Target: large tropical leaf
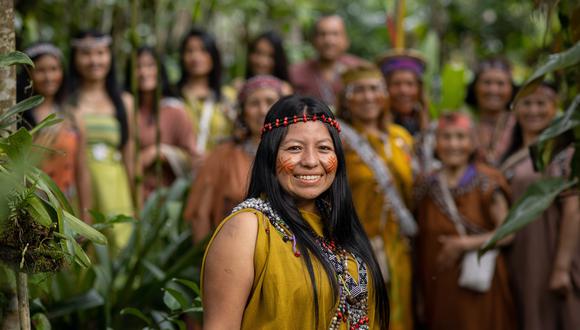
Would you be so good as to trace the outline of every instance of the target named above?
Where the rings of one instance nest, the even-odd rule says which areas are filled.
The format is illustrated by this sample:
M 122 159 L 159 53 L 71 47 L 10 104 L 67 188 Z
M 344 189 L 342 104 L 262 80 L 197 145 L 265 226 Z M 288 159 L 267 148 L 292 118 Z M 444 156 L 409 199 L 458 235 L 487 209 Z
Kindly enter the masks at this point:
M 538 138 L 537 142 L 530 147 L 535 168 L 540 171 L 544 169 L 546 165 L 550 163 L 553 155 L 552 144 L 554 141 L 565 133 L 578 127 L 580 127 L 580 112 L 576 111 L 580 103 L 580 95 L 577 95 L 571 104 L 563 115 L 555 119 L 548 128 L 544 130 Z
M 107 238 L 101 233 L 92 227 L 68 212 L 63 210 L 63 220 L 64 224 L 68 227 L 74 232 L 86 238 L 94 243 L 103 245 L 107 245 Z
M 0 67 L 8 66 L 16 64 L 25 64 L 34 67 L 34 64 L 32 60 L 25 54 L 19 51 L 15 51 L 5 54 L 0 54 Z
M 547 58 L 546 62 L 537 69 L 534 72 L 524 83 L 516 95 L 513 104 L 514 104 L 522 97 L 528 94 L 535 89 L 536 86 L 543 80 L 544 76 L 554 71 L 575 66 L 580 63 L 580 42 L 577 42 L 575 45 L 563 52 L 551 55 Z
M 63 119 L 57 117 L 55 113 L 52 113 L 35 126 L 31 131 L 30 129 L 30 134 L 33 135 L 35 134 L 42 129 L 46 127 L 54 125 L 63 121 Z
M 565 178 L 546 178 L 531 184 L 521 198 L 515 204 L 511 209 L 505 221 L 496 231 L 492 238 L 486 242 L 480 250 L 478 254 L 482 255 L 489 250 L 494 248 L 497 242 L 510 235 L 537 219 L 543 211 L 547 209 L 552 203 L 555 198 L 563 191 L 570 188 L 576 184 L 578 180 L 575 179 L 570 181 Z
M 39 95 L 35 95 L 22 101 L 13 106 L 5 112 L 0 113 L 0 127 L 11 124 L 15 121 L 9 121 L 10 118 L 19 113 L 26 111 L 39 105 L 44 101 L 44 97 Z

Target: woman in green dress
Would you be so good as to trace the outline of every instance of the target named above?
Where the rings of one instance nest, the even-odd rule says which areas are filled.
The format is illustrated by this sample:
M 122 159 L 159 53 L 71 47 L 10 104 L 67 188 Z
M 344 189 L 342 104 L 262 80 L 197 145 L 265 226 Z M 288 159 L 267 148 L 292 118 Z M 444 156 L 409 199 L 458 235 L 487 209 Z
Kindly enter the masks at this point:
M 112 41 L 110 36 L 94 31 L 86 31 L 79 34 L 72 40 L 70 61 L 71 105 L 76 115 L 84 121 L 88 156 L 88 166 L 91 177 L 93 201 L 93 209 L 107 216 L 119 214 L 133 215 L 133 205 L 130 185 L 133 169 L 132 163 L 134 147 L 130 140 L 130 111 L 133 107 L 132 100 L 128 94 L 122 95 L 115 79 L 114 63 L 110 46 Z M 117 247 L 125 246 L 133 229 L 130 224 L 115 225 L 113 245 Z

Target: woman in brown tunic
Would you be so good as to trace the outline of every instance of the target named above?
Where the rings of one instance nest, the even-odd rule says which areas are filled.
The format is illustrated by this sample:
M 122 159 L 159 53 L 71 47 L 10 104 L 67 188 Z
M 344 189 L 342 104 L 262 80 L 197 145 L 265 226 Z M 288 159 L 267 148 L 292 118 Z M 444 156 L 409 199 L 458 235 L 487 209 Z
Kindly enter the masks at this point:
M 198 172 L 190 193 L 185 211 L 184 218 L 192 223 L 192 232 L 194 243 L 205 239 L 230 212 L 234 206 L 243 201 L 249 181 L 251 166 L 260 140 L 261 130 L 266 114 L 271 106 L 282 94 L 282 81 L 271 76 L 260 75 L 249 79 L 242 88 L 238 96 L 238 103 L 241 110 L 238 117 L 238 127 L 236 135 L 230 140 L 218 145 L 207 157 Z
M 478 117 L 476 129 L 479 145 L 478 158 L 483 161 L 493 166 L 498 165 L 500 158 L 506 151 L 511 142 L 512 133 L 516 120 L 508 108 L 515 93 L 515 85 L 512 80 L 510 63 L 501 58 L 491 58 L 482 61 L 477 68 L 474 79 L 468 87 L 466 99 L 466 103 L 472 107 Z
M 496 265 L 490 288 L 484 292 L 477 292 L 459 285 L 462 258 L 466 252 L 476 250 L 488 239 L 494 230 L 503 220 L 507 212 L 507 185 L 500 173 L 484 165 L 472 162 L 475 147 L 472 124 L 467 115 L 455 113 L 442 116 L 439 122 L 436 137 L 436 152 L 443 165 L 443 169 L 420 181 L 417 191 L 417 220 L 420 228 L 417 243 L 420 287 L 424 298 L 425 318 L 428 329 L 461 329 L 465 330 L 486 329 L 515 329 L 514 308 L 508 285 L 508 277 L 504 260 L 500 255 L 496 260 Z M 466 235 L 460 235 L 452 217 L 451 198 L 459 216 L 461 225 L 466 230 Z M 448 193 L 449 199 L 444 199 L 444 188 Z
M 580 329 L 580 243 L 580 218 L 578 190 L 562 193 L 540 217 L 516 233 L 513 243 L 508 252 L 508 264 L 518 315 L 523 330 Z M 519 199 L 530 185 L 543 177 L 568 177 L 573 149 L 569 148 L 559 153 L 544 173 L 534 172 L 532 161 L 529 155 L 528 148 L 555 117 L 557 106 L 557 97 L 555 89 L 548 84 L 540 86 L 532 93 L 519 101 L 515 108 L 515 113 L 518 123 L 514 132 L 514 142 L 502 167 L 510 183 L 513 193 L 513 200 Z
M 155 188 L 162 186 L 169 186 L 176 178 L 189 175 L 191 171 L 192 162 L 197 156 L 195 148 L 195 137 L 190 119 L 185 110 L 184 104 L 175 97 L 169 88 L 167 76 L 163 66 L 153 48 L 147 47 L 141 47 L 137 52 L 136 74 L 138 89 L 137 99 L 139 108 L 138 115 L 140 160 L 143 179 L 144 197 L 148 196 Z M 130 83 L 133 76 L 130 63 L 127 67 L 126 84 L 126 89 L 130 91 Z M 157 176 L 156 165 L 159 157 L 161 168 L 161 172 Z M 157 95 L 158 83 L 161 82 L 161 97 Z M 157 143 L 157 138 L 159 138 L 159 149 Z M 159 132 L 156 131 L 159 125 Z

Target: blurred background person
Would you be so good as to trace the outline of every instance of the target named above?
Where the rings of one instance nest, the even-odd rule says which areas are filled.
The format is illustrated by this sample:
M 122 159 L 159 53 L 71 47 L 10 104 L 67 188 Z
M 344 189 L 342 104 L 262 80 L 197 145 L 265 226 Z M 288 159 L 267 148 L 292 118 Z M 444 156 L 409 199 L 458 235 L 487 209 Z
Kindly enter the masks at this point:
M 341 75 L 346 69 L 356 64 L 363 62 L 363 60 L 357 57 L 346 53 L 350 44 L 344 21 L 339 15 L 327 15 L 319 18 L 315 24 L 312 39 L 312 43 L 317 53 L 317 58 L 305 61 L 291 66 L 290 71 L 290 81 L 296 93 L 315 97 L 323 101 L 331 107 L 336 107 L 338 103 L 338 96 L 342 90 Z
M 475 162 L 476 144 L 473 123 L 466 113 L 447 113 L 440 117 L 436 132 L 436 155 L 441 160 L 442 168 L 438 171 L 419 180 L 416 186 L 416 210 L 419 232 L 416 242 L 418 262 L 418 275 L 424 306 L 424 317 L 428 329 L 516 329 L 515 310 L 511 293 L 505 260 L 501 254 L 491 261 L 496 263 L 492 269 L 490 288 L 477 291 L 460 285 L 460 276 L 464 270 L 461 263 L 467 253 L 478 249 L 492 236 L 496 228 L 502 224 L 508 212 L 509 186 L 499 171 L 480 163 Z M 502 244 L 506 244 L 510 239 L 506 239 Z
M 70 71 L 70 104 L 74 112 L 84 122 L 88 155 L 88 165 L 91 177 L 93 208 L 107 216 L 119 214 L 132 215 L 133 211 L 132 189 L 131 185 L 134 172 L 134 143 L 130 140 L 131 130 L 130 120 L 134 101 L 128 93 L 122 94 L 115 77 L 115 65 L 111 47 L 111 36 L 95 31 L 84 31 L 76 35 L 71 42 Z M 132 231 L 132 225 L 128 223 L 115 224 L 112 248 L 122 247 L 127 243 Z
M 240 90 L 238 97 L 238 105 L 239 109 L 237 121 L 239 128 L 236 135 L 226 142 L 219 145 L 208 155 L 200 169 L 192 186 L 184 214 L 184 218 L 191 222 L 194 242 L 199 242 L 208 236 L 231 211 L 233 207 L 242 201 L 247 192 L 251 168 L 260 139 L 265 116 L 271 105 L 283 95 L 283 82 L 275 77 L 264 75 L 258 75 L 249 79 Z
M 411 166 L 413 143 L 413 138 L 402 126 L 386 122 L 388 107 L 388 97 L 383 77 L 380 70 L 372 64 L 361 64 L 346 71 L 341 78 L 345 87 L 338 117 L 345 121 L 341 123 L 349 185 L 352 192 L 353 202 L 360 220 L 370 240 L 388 288 L 391 313 L 390 329 L 413 329 L 411 295 L 411 283 L 412 273 L 410 244 L 409 239 L 416 231 L 416 225 L 408 209 L 411 199 L 413 176 Z
M 245 79 L 249 79 L 257 75 L 270 75 L 275 77 L 283 82 L 283 92 L 285 96 L 291 94 L 293 90 L 289 83 L 288 60 L 284 49 L 282 37 L 277 33 L 273 31 L 267 31 L 257 36 L 248 46 Z M 233 83 L 240 89 L 243 85 L 244 81 L 239 79 Z
M 136 68 L 138 111 L 140 166 L 143 173 L 143 185 L 145 198 L 157 187 L 167 187 L 178 177 L 184 177 L 190 175 L 193 160 L 197 155 L 195 149 L 195 138 L 190 117 L 187 114 L 183 102 L 176 98 L 170 89 L 165 68 L 153 48 L 149 47 L 142 47 L 137 50 L 137 59 Z M 130 83 L 133 76 L 132 69 L 133 65 L 129 62 L 127 66 L 126 83 L 126 91 L 131 91 Z M 157 178 L 157 160 L 160 160 L 161 172 Z M 157 146 L 157 139 L 159 139 L 159 150 Z
M 413 165 L 414 173 L 429 173 L 438 167 L 438 163 L 434 157 L 434 124 L 430 124 L 428 103 L 423 84 L 423 77 L 426 67 L 426 62 L 422 55 L 413 50 L 403 49 L 395 49 L 382 56 L 378 62 L 379 67 L 385 78 L 390 102 L 389 116 L 394 123 L 403 127 L 414 137 L 415 143 L 414 147 L 417 158 Z
M 520 324 L 523 330 L 580 329 L 580 242 L 580 216 L 578 190 L 573 188 L 560 194 L 552 204 L 540 217 L 517 232 L 507 254 L 511 280 Z M 571 160 L 574 152 L 573 147 L 569 146 L 558 153 L 544 173 L 534 171 L 534 166 L 528 148 L 550 124 L 556 115 L 558 107 L 557 91 L 553 85 L 544 82 L 528 95 L 519 99 L 515 105 L 514 111 L 517 122 L 513 131 L 512 143 L 505 156 L 501 167 L 508 179 L 513 193 L 512 200 L 517 202 L 531 184 L 545 177 L 564 178 L 569 177 Z
M 221 56 L 215 38 L 204 30 L 194 28 L 183 39 L 180 50 L 181 77 L 177 84 L 178 91 L 185 102 L 187 111 L 191 117 L 196 138 L 196 151 L 201 154 L 212 149 L 219 141 L 231 135 L 235 114 L 232 105 L 235 94 L 233 87 L 223 87 L 222 82 Z
M 482 60 L 475 73 L 475 77 L 468 87 L 465 103 L 471 106 L 477 118 L 476 128 L 479 145 L 479 158 L 491 165 L 496 166 L 511 143 L 512 132 L 516 121 L 509 109 L 510 104 L 516 92 L 516 87 L 512 79 L 511 66 L 508 61 L 499 57 Z
M 40 105 L 23 113 L 23 120 L 22 127 L 33 128 L 51 114 L 55 114 L 62 122 L 42 129 L 35 137 L 35 142 L 47 148 L 40 165 L 41 169 L 51 177 L 63 193 L 76 208 L 79 216 L 86 222 L 91 222 L 88 212 L 91 207 L 91 188 L 86 156 L 84 130 L 79 121 L 65 106 L 66 86 L 62 52 L 51 43 L 39 42 L 26 49 L 25 52 L 35 64 L 29 75 L 25 70 L 19 71 L 17 83 L 17 98 L 19 102 L 33 95 L 41 95 L 44 99 Z

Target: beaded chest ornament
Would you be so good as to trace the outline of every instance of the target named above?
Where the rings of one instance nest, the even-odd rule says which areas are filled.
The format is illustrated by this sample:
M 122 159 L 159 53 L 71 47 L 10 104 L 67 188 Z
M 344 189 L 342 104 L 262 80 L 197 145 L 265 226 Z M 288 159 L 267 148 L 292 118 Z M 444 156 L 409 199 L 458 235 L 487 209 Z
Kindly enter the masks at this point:
M 369 329 L 368 306 L 368 278 L 366 265 L 360 257 L 352 255 L 357 264 L 358 276 L 358 284 L 348 271 L 348 257 L 349 253 L 344 249 L 338 246 L 331 240 L 320 236 L 311 229 L 311 234 L 315 237 L 316 245 L 322 255 L 333 267 L 339 286 L 339 296 L 338 305 L 335 314 L 332 319 L 329 329 L 334 330 L 340 328 L 341 323 L 346 323 L 348 327 L 352 330 L 358 329 L 365 330 Z M 287 224 L 277 213 L 267 201 L 257 198 L 251 198 L 246 200 L 234 208 L 232 212 L 250 208 L 260 211 L 268 218 L 270 223 L 281 236 L 284 242 L 291 242 L 293 252 L 296 257 L 300 257 L 301 255 L 297 248 L 295 235 L 291 233 Z M 267 228 L 265 233 L 270 234 Z

